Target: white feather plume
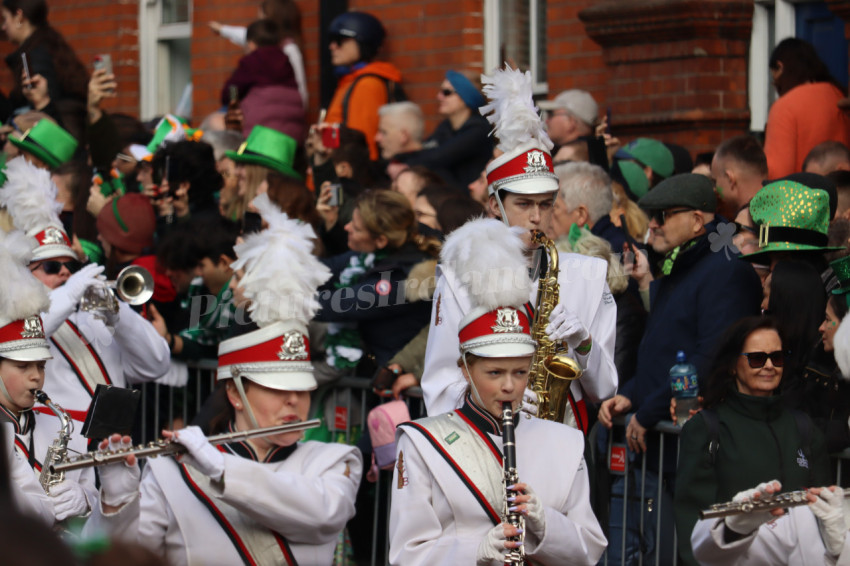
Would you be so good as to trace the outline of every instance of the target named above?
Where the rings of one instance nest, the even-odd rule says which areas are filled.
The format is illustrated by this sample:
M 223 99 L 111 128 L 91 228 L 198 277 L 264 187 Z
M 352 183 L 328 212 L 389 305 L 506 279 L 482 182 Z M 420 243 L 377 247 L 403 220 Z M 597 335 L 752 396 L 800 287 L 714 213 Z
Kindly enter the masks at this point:
M 252 301 L 249 310 L 253 321 L 262 327 L 281 321 L 296 319 L 305 323 L 314 317 L 320 306 L 316 298 L 316 289 L 331 277 L 330 271 L 312 252 L 316 236 L 313 229 L 309 224 L 290 218 L 271 202 L 267 194 L 263 194 L 254 199 L 253 203 L 262 217 L 268 224 L 268 228 L 259 233 L 248 235 L 244 242 L 233 247 L 239 259 L 231 265 L 235 269 L 245 269 L 245 274 L 240 283 L 246 297 Z
M 58 190 L 47 170 L 36 167 L 21 156 L 7 162 L 5 171 L 7 180 L 0 190 L 0 205 L 6 208 L 11 216 L 16 227 L 26 232 L 33 230 L 41 230 L 50 225 L 61 227 L 63 223 L 58 219 L 63 205 L 56 200 Z
M 530 300 L 532 286 L 528 271 L 528 261 L 525 255 L 525 245 L 521 238 L 523 230 L 517 227 L 509 227 L 499 220 L 483 218 L 470 221 L 454 231 L 446 238 L 441 254 L 441 262 L 445 268 L 451 269 L 466 289 L 473 307 L 483 306 L 491 310 L 501 306 L 519 307 Z
M 493 133 L 498 140 L 498 148 L 507 154 L 519 146 L 535 141 L 548 150 L 552 149 L 553 143 L 544 129 L 543 124 L 533 100 L 532 78 L 530 71 L 523 72 L 512 68 L 506 62 L 504 70 L 499 69 L 492 75 L 482 75 L 483 92 L 491 101 L 479 109 L 482 115 L 486 116 L 489 122 L 494 126 Z
M 29 272 L 28 266 L 36 241 L 17 230 L 6 234 L 0 230 L 0 271 L 3 275 L 0 296 L 0 326 L 9 322 L 26 318 L 48 310 L 50 304 L 46 287 Z

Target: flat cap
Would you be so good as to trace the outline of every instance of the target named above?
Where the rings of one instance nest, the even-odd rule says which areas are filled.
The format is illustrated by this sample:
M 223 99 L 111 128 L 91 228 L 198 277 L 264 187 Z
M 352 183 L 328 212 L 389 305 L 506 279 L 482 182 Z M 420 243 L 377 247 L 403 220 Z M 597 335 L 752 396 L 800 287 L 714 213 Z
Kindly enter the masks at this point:
M 696 174 L 686 173 L 673 176 L 663 181 L 653 188 L 638 201 L 640 207 L 649 210 L 661 210 L 678 206 L 687 207 L 706 212 L 716 213 L 717 203 L 713 182 L 707 176 Z

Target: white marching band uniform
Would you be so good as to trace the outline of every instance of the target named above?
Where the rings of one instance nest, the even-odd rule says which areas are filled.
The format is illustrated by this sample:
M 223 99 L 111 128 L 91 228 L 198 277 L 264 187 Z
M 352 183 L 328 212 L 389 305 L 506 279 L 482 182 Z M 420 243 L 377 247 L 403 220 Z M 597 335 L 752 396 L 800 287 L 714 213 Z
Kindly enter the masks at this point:
M 502 479 L 504 469 L 493 448 L 501 455 L 502 438 L 498 433 L 499 423 L 491 416 L 479 411 L 481 425 L 486 419 L 490 426 L 477 427 L 456 412 L 406 423 L 397 429 L 397 461 L 392 484 L 392 506 L 390 520 L 390 563 L 399 565 L 474 564 L 479 543 L 498 522 L 505 494 Z M 584 439 L 580 431 L 559 424 L 523 415 L 515 428 L 517 466 L 520 480 L 533 487 L 545 510 L 546 533 L 542 541 L 526 535 L 525 551 L 533 563 L 553 565 L 595 565 L 608 543 L 590 506 L 588 476 L 583 456 Z M 492 444 L 489 448 L 480 434 L 485 434 Z M 481 496 L 475 494 L 471 484 L 475 485 Z M 462 479 L 460 469 L 469 480 Z
M 63 285 L 50 292 L 51 307 L 42 317 L 52 359 L 47 362 L 45 388 L 53 399 L 67 411 L 87 412 L 97 384 L 127 387 L 129 383 L 155 382 L 166 375 L 170 367 L 170 351 L 166 341 L 151 324 L 124 302 L 119 301 L 119 320 L 113 329 L 90 313 L 76 310 L 77 306 L 69 297 Z
M 598 403 L 617 394 L 618 377 L 613 358 L 616 329 L 616 305 L 606 282 L 607 266 L 603 260 L 574 254 L 560 253 L 559 281 L 560 285 L 560 302 L 576 315 L 590 332 L 593 344 L 589 353 L 584 357 L 571 350 L 569 355 L 578 361 L 584 369 L 583 376 L 571 384 L 570 392 L 576 404 L 585 399 L 593 403 Z M 421 386 L 428 414 L 436 415 L 451 411 L 462 406 L 466 383 L 457 364 L 459 345 L 457 330 L 459 322 L 471 309 L 470 299 L 464 286 L 450 266 L 438 265 L 436 287 Z M 529 300 L 533 306 L 536 300 L 537 283 Z M 574 413 L 567 410 L 567 419 Z
M 34 474 L 33 469 L 22 455 L 20 451 L 15 448 L 15 426 L 11 423 L 1 423 L 6 450 L 7 465 L 9 472 L 11 485 L 15 487 L 12 491 L 14 502 L 19 511 L 27 515 L 40 519 L 46 524 L 52 526 L 55 521 L 53 506 Z
M 691 537 L 694 554 L 699 563 L 708 566 L 824 566 L 850 566 L 850 537 L 845 537 L 844 547 L 837 559 L 827 556 L 816 518 L 808 507 L 788 508 L 788 513 L 760 526 L 756 531 L 733 542 L 726 542 L 724 538 L 725 523 L 723 519 L 705 519 L 698 521 Z

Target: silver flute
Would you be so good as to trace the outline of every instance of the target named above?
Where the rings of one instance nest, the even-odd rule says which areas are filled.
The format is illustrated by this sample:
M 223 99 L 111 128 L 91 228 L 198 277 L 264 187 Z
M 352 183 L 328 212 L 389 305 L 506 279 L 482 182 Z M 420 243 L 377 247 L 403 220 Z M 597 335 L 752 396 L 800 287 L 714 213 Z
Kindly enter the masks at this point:
M 765 495 L 762 499 L 737 502 L 733 501 L 711 505 L 709 509 L 700 511 L 700 519 L 710 519 L 782 508 L 796 507 L 808 504 L 807 496 L 808 490 L 800 490 L 780 493 L 769 497 Z M 850 497 L 850 488 L 843 488 L 844 498 Z
M 111 451 L 94 451 L 71 458 L 63 462 L 50 466 L 51 473 L 60 473 L 73 470 L 110 464 L 122 461 L 129 455 L 134 455 L 137 459 L 161 456 L 161 455 L 174 456 L 188 452 L 184 446 L 176 441 L 160 439 L 145 444 L 130 448 Z M 322 419 L 312 419 L 310 420 L 244 431 L 236 431 L 207 437 L 208 443 L 215 445 L 248 439 L 292 432 L 297 432 L 319 427 Z

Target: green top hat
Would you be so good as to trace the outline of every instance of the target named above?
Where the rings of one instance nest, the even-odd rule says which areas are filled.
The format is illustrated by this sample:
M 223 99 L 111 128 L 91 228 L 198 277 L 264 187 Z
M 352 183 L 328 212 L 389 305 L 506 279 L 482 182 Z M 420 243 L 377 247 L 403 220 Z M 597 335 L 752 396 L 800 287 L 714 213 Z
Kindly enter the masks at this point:
M 23 151 L 29 152 L 51 168 L 56 168 L 70 160 L 77 148 L 78 143 L 74 137 L 64 129 L 50 120 L 42 119 L 31 128 L 19 136 L 11 135 L 9 141 Z
M 759 251 L 740 257 L 752 261 L 762 260 L 770 252 L 791 251 L 831 251 L 844 249 L 840 247 L 828 247 L 828 233 L 830 210 L 829 196 L 826 191 L 812 188 L 797 182 L 785 179 L 765 185 L 751 200 L 749 209 L 754 223 L 759 226 Z
M 840 286 L 832 290 L 832 294 L 839 295 L 844 293 L 850 299 L 850 295 L 847 295 L 850 291 L 850 256 L 844 256 L 829 263 Z
M 236 152 L 227 151 L 225 155 L 237 163 L 243 163 L 259 165 L 272 169 L 284 175 L 298 179 L 302 177 L 292 168 L 297 143 L 293 138 L 281 132 L 262 126 L 256 125 L 251 131 L 247 139 Z

